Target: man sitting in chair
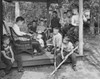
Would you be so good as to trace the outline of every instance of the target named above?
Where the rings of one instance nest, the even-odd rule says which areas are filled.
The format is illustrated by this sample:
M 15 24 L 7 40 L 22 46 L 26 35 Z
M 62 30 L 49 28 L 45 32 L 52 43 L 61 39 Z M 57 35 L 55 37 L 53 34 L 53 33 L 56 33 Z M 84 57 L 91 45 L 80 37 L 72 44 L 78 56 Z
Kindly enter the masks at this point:
M 27 33 L 20 31 L 21 26 L 23 25 L 25 20 L 24 19 L 24 18 L 20 16 L 16 18 L 16 23 L 14 24 L 13 29 L 17 35 L 21 36 L 25 36 L 24 35 L 28 37 L 32 37 L 32 34 L 28 33 Z M 39 43 L 34 39 L 34 40 L 32 40 L 31 44 L 32 42 L 33 49 L 36 49 L 38 53 L 44 53 Z M 20 37 L 22 38 L 16 38 L 19 39 L 17 40 L 26 41 L 31 39 L 25 38 L 24 38 Z M 35 41 L 38 43 L 34 43 L 34 41 Z
M 20 28 L 23 26 L 24 22 L 24 18 L 20 16 L 16 18 L 16 22 L 13 27 L 14 30 L 16 34 L 20 36 L 26 35 L 33 36 L 31 34 L 20 31 Z

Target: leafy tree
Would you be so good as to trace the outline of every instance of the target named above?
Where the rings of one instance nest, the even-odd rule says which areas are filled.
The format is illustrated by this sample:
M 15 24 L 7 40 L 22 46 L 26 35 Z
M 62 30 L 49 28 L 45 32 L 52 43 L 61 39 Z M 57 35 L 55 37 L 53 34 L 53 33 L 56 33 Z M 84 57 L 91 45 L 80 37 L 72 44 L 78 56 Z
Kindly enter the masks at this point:
M 20 8 L 21 16 L 23 16 L 26 20 L 27 25 L 30 21 L 32 21 L 35 17 L 39 17 L 37 18 L 42 17 L 46 17 L 47 16 L 46 12 L 47 14 L 47 7 L 46 3 L 38 2 L 30 2 L 20 1 L 19 4 L 20 4 Z M 15 19 L 15 5 L 14 1 L 10 3 L 4 1 L 2 2 L 3 4 L 3 15 L 4 19 L 8 20 L 9 22 L 9 20 L 13 22 Z
M 14 21 L 14 20 L 15 14 L 14 16 L 15 12 L 15 8 L 14 3 L 10 3 L 3 1 L 2 0 L 3 6 L 3 18 L 8 21 Z

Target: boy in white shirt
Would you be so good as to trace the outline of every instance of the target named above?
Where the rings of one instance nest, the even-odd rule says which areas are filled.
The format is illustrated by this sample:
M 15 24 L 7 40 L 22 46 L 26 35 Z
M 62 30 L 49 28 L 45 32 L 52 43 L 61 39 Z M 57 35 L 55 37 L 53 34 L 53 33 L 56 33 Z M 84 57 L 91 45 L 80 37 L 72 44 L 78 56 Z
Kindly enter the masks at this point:
M 74 26 L 78 27 L 79 25 L 79 15 L 78 10 L 79 9 L 75 8 L 72 10 L 73 14 L 73 15 L 71 19 L 71 24 Z
M 59 28 L 57 27 L 56 26 L 53 30 L 54 35 L 53 36 L 53 45 L 57 50 L 58 52 L 60 50 L 62 42 L 62 36 L 59 32 Z
M 72 11 L 73 15 L 71 19 L 71 27 L 69 31 L 68 30 L 68 35 L 72 43 L 75 43 L 77 41 L 78 41 L 79 36 L 78 38 L 79 34 L 79 17 L 78 8 L 75 7 Z
M 57 66 L 60 64 L 67 54 L 71 52 L 72 51 L 74 47 L 72 43 L 70 42 L 68 37 L 64 37 L 63 42 L 61 48 L 61 53 L 58 54 L 56 59 L 57 63 Z M 75 53 L 72 54 L 68 57 L 71 59 L 72 65 L 73 70 L 76 71 L 76 58 Z

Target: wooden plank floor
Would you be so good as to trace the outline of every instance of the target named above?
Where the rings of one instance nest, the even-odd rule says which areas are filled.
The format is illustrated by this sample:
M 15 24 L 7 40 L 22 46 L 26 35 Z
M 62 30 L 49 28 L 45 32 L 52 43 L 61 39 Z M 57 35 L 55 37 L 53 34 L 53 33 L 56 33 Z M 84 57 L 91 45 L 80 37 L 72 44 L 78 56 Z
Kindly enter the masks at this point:
M 36 56 L 32 57 L 31 55 L 24 53 L 20 56 L 22 56 L 22 61 L 24 62 L 22 62 L 24 67 L 27 66 L 33 66 L 40 65 L 53 64 L 54 59 L 54 55 L 49 52 L 46 52 L 45 54 L 38 56 Z M 3 68 L 5 68 L 5 65 L 2 63 L 0 63 L 0 69 Z M 13 67 L 17 67 L 16 61 L 15 63 L 14 61 Z M 77 57 L 79 57 L 78 54 Z M 69 62 L 71 61 L 66 61 Z
M 21 57 L 22 55 L 23 66 L 31 66 L 40 65 L 49 64 L 53 64 L 53 57 L 55 57 L 51 54 L 49 53 L 51 52 L 46 52 L 45 54 L 38 56 L 36 56 L 32 57 L 31 55 L 27 54 L 22 54 Z M 5 68 L 5 65 L 2 63 L 0 63 L 0 68 Z M 16 61 L 13 66 L 13 67 L 17 67 Z

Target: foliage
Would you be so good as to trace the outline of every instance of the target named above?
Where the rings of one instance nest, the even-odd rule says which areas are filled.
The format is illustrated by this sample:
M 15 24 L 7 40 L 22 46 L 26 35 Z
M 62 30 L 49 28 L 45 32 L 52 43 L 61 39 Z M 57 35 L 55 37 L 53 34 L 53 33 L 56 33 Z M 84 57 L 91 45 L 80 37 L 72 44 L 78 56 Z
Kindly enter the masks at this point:
M 39 17 L 37 18 L 42 17 L 46 17 L 47 15 L 46 16 L 47 11 L 46 7 L 46 3 L 36 2 L 38 3 L 34 2 L 35 3 L 29 2 L 20 2 L 20 7 L 21 15 L 26 18 L 26 22 L 28 23 L 32 21 L 35 17 Z
M 19 4 L 20 2 L 20 7 L 21 15 L 25 18 L 27 23 L 28 23 L 34 19 L 35 17 L 39 17 L 37 18 L 42 17 L 47 17 L 47 7 L 46 3 L 38 2 L 28 2 L 20 1 Z M 10 3 L 3 1 L 3 13 L 4 19 L 11 20 L 9 21 L 14 21 L 15 17 L 15 3 L 14 2 Z M 98 13 L 99 9 L 99 0 L 84 0 L 84 8 L 87 9 L 85 8 L 90 8 L 90 10 L 92 6 L 93 8 L 92 7 L 93 11 L 92 9 L 93 13 L 93 14 Z M 79 0 L 62 0 L 59 5 L 62 6 L 63 5 L 65 9 L 72 9 L 74 7 L 79 5 Z
M 21 16 L 22 16 L 26 19 L 26 23 L 28 23 L 34 19 L 35 17 L 39 17 L 37 18 L 42 17 L 46 17 L 47 16 L 46 12 L 47 13 L 46 3 L 39 2 L 35 3 L 37 2 L 32 3 L 34 2 L 28 2 L 20 1 L 19 4 L 20 4 L 20 8 Z M 3 13 L 4 19 L 9 20 L 13 22 L 15 18 L 15 3 L 14 2 L 10 3 L 4 1 L 2 2 L 3 4 Z
M 9 3 L 4 1 L 2 2 L 3 4 L 3 18 L 8 21 L 14 21 L 14 20 L 15 14 L 14 16 L 15 12 L 14 8 L 15 9 L 14 3 Z

